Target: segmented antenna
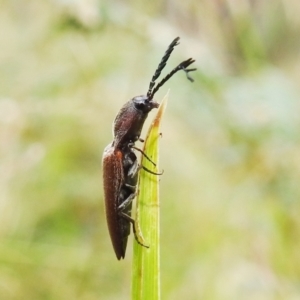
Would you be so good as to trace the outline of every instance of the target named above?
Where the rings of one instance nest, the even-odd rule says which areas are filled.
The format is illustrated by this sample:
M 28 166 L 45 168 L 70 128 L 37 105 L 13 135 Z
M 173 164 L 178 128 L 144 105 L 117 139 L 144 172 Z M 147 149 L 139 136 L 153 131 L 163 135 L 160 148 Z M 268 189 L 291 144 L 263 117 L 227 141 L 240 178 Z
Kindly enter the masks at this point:
M 154 95 L 164 83 L 170 79 L 174 74 L 181 70 L 182 70 L 186 73 L 187 79 L 191 81 L 192 82 L 195 80 L 189 76 L 189 72 L 195 71 L 196 69 L 197 68 L 187 69 L 187 67 L 196 61 L 190 57 L 188 60 L 182 62 L 167 75 L 157 84 L 151 94 L 147 93 L 149 100 L 153 98 Z M 152 87 L 153 89 L 153 86 Z
M 148 99 L 150 99 L 153 97 L 154 93 L 152 93 L 152 97 L 150 97 L 152 90 L 155 84 L 155 80 L 160 76 L 161 72 L 164 68 L 171 54 L 174 49 L 174 47 L 178 45 L 179 43 L 179 37 L 176 37 L 169 46 L 157 68 L 153 76 L 149 85 L 149 90 L 148 88 L 147 96 L 151 98 Z

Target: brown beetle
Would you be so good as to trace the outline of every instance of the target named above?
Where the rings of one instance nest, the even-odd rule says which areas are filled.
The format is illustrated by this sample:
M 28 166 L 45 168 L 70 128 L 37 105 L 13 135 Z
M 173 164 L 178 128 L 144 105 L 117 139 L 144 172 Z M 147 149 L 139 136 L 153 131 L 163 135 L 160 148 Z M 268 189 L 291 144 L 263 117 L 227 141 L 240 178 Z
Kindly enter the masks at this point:
M 189 80 L 193 81 L 188 73 L 197 69 L 186 69 L 196 60 L 190 59 L 182 62 L 167 75 L 155 86 L 155 81 L 160 75 L 175 46 L 179 44 L 179 37 L 177 37 L 169 46 L 151 80 L 147 94 L 134 97 L 123 106 L 115 119 L 113 127 L 114 140 L 105 148 L 102 159 L 103 165 L 103 179 L 106 216 L 110 235 L 116 256 L 119 260 L 125 257 L 128 236 L 130 233 L 130 222 L 133 226 L 133 231 L 137 242 L 143 246 L 145 246 L 141 238 L 136 232 L 135 221 L 131 217 L 132 200 L 135 198 L 138 178 L 138 171 L 142 168 L 149 172 L 158 175 L 162 174 L 153 172 L 139 165 L 134 150 L 138 150 L 150 160 L 141 150 L 135 147 L 135 142 L 140 139 L 141 130 L 149 112 L 160 105 L 152 99 L 160 87 L 176 73 L 181 70 L 185 72 Z

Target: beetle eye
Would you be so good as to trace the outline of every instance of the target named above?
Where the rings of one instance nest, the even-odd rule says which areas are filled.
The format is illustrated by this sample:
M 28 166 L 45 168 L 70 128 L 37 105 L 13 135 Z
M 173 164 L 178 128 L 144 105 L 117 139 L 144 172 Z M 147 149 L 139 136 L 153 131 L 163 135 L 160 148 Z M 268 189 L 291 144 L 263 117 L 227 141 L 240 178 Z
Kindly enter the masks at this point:
M 152 109 L 149 109 L 149 101 L 147 96 L 137 96 L 132 99 L 135 107 L 138 110 L 140 110 L 144 112 L 147 112 Z
M 144 110 L 146 106 L 145 102 L 137 102 L 139 103 L 135 103 L 135 107 L 139 110 Z

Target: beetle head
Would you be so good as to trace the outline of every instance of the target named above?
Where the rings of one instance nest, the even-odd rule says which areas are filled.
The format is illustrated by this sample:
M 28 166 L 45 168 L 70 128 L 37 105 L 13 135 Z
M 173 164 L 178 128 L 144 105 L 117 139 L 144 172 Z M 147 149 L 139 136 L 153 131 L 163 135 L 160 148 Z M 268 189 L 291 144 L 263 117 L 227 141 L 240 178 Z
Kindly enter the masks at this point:
M 150 82 L 147 94 L 134 97 L 123 106 L 116 117 L 113 126 L 113 132 L 114 138 L 113 147 L 116 149 L 127 147 L 130 143 L 134 143 L 139 139 L 143 125 L 149 112 L 153 109 L 158 107 L 159 105 L 153 98 L 157 91 L 176 73 L 181 70 L 185 72 L 188 79 L 193 82 L 193 80 L 188 73 L 196 70 L 195 68 L 189 69 L 187 68 L 195 61 L 191 58 L 181 63 L 168 74 L 159 82 L 155 84 L 165 66 L 175 46 L 179 45 L 179 37 L 177 37 L 169 46 L 157 68 Z
M 142 96 L 137 96 L 132 99 L 133 104 L 136 109 L 141 111 L 144 113 L 149 113 L 152 109 L 157 108 L 158 108 L 159 104 L 151 99 L 149 99 L 149 97 L 145 95 L 140 95 Z

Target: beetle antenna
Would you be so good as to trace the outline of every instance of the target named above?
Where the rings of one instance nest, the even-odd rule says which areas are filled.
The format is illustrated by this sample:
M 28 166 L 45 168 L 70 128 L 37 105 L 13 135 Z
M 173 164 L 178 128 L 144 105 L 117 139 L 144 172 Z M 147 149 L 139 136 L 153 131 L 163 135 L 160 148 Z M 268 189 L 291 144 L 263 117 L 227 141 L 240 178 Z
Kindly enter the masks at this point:
M 150 97 L 152 90 L 155 84 L 155 80 L 160 76 L 161 72 L 164 68 L 171 54 L 174 49 L 174 47 L 178 45 L 179 43 L 179 37 L 176 37 L 169 46 L 157 68 L 153 76 L 149 85 L 149 90 L 148 88 L 147 96 L 151 98 L 153 97 Z
M 182 62 L 167 75 L 156 85 L 154 89 L 150 95 L 147 94 L 150 100 L 151 99 L 153 98 L 154 94 L 158 91 L 160 87 L 164 85 L 164 83 L 168 81 L 174 74 L 181 70 L 182 70 L 186 73 L 187 79 L 193 82 L 194 80 L 191 76 L 190 78 L 189 72 L 195 71 L 197 69 L 195 68 L 187 69 L 188 66 L 195 62 L 195 60 L 191 58 L 190 58 L 187 60 Z

